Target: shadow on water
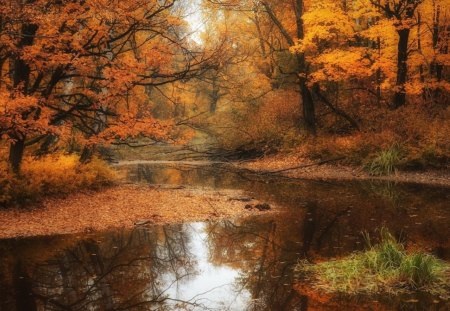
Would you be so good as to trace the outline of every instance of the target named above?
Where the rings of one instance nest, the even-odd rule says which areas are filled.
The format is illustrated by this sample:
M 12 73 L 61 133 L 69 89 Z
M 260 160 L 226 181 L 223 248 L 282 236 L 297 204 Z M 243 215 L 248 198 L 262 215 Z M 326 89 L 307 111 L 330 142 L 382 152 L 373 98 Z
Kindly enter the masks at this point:
M 393 297 L 319 297 L 304 284 L 296 284 L 293 269 L 299 259 L 323 260 L 346 255 L 363 247 L 361 231 L 370 231 L 374 237 L 377 229 L 383 226 L 387 227 L 411 247 L 421 247 L 446 260 L 450 260 L 449 226 L 450 222 L 449 195 L 448 189 L 390 183 L 293 181 L 283 179 L 255 178 L 219 168 L 184 166 L 173 167 L 149 165 L 134 165 L 121 168 L 132 182 L 242 189 L 254 197 L 281 205 L 285 211 L 278 215 L 269 215 L 224 221 L 139 228 L 129 231 L 118 231 L 87 235 L 61 236 L 0 241 L 0 310 L 266 310 L 449 310 L 450 303 L 424 295 Z

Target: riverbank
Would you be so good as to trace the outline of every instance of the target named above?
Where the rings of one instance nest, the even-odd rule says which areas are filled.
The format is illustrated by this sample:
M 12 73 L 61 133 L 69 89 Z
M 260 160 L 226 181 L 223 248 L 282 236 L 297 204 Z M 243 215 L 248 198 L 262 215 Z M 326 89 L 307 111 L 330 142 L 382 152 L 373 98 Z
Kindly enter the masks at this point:
M 205 189 L 173 188 L 137 185 L 121 185 L 94 192 L 82 192 L 69 195 L 64 198 L 48 198 L 38 205 L 26 210 L 22 209 L 14 209 L 0 210 L 0 239 L 21 237 L 72 234 L 86 232 L 101 231 L 116 228 L 128 228 L 138 225 L 190 222 L 249 216 L 264 213 L 255 209 L 249 210 L 244 207 L 248 204 L 259 204 L 256 200 L 245 202 L 251 198 L 244 197 L 241 192 L 232 190 L 223 190 L 217 191 Z M 277 209 L 272 207 L 271 213 Z
M 233 164 L 234 167 L 260 174 L 276 174 L 292 178 L 307 179 L 332 180 L 379 180 L 399 182 L 424 184 L 440 186 L 450 187 L 450 170 L 422 171 L 400 171 L 388 176 L 371 176 L 360 167 L 354 167 L 336 164 L 339 161 L 333 161 L 333 158 L 328 161 L 317 162 L 292 155 L 279 155 L 246 162 L 237 162 Z

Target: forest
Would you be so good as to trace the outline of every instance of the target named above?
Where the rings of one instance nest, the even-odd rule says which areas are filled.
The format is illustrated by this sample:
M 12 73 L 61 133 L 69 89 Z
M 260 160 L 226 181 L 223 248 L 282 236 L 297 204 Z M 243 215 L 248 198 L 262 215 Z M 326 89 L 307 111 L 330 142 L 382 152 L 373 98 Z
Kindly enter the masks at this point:
M 450 307 L 450 212 L 448 203 L 450 183 L 450 2 L 443 0 L 0 0 L 0 310 L 331 310 L 363 310 L 370 305 L 376 310 L 405 310 L 416 304 L 419 310 L 445 310 Z M 114 268 L 116 263 L 130 284 L 138 280 L 134 287 L 126 288 Z M 231 287 L 220 287 L 219 275 L 227 275 Z M 240 245 L 231 235 L 240 236 L 247 244 Z M 150 256 L 137 250 L 144 244 Z M 202 266 L 217 272 L 203 273 Z M 279 274 L 281 284 L 270 278 Z

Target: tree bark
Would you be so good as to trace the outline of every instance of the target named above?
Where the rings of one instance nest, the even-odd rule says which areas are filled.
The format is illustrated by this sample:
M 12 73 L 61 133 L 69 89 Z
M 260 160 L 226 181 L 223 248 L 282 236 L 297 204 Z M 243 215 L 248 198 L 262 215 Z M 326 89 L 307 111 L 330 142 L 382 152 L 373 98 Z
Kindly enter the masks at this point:
M 217 75 L 214 75 L 212 79 L 212 92 L 210 98 L 211 98 L 210 107 L 210 113 L 213 114 L 215 113 L 217 109 L 217 105 L 220 97 L 219 93 L 220 91 L 219 87 L 217 83 L 217 79 L 218 79 Z
M 9 155 L 9 163 L 12 170 L 16 175 L 20 174 L 20 170 L 24 152 L 25 146 L 25 137 L 20 137 L 22 138 L 17 138 L 15 141 L 10 144 Z
M 92 159 L 95 152 L 95 145 L 91 145 L 93 146 L 84 146 L 80 158 L 80 163 L 84 164 L 89 163 Z
M 12 64 L 12 70 L 13 84 L 14 88 L 22 87 L 21 92 L 26 95 L 28 92 L 30 73 L 29 65 L 18 55 L 16 55 Z M 16 133 L 11 135 L 11 138 L 15 141 L 10 144 L 9 157 L 9 163 L 12 170 L 15 174 L 20 174 L 20 168 L 23 157 L 25 146 L 25 134 Z M 38 28 L 36 24 L 23 24 L 21 31 L 22 38 L 17 47 L 20 49 L 26 46 L 30 46 L 34 43 L 34 38 Z M 26 112 L 22 116 L 23 120 L 27 118 Z
M 396 109 L 404 105 L 406 101 L 406 95 L 405 84 L 407 80 L 407 76 L 408 70 L 407 66 L 408 54 L 408 44 L 410 32 L 410 29 L 406 28 L 404 29 L 398 30 L 399 39 L 398 44 L 398 52 L 397 71 L 396 90 L 394 95 L 393 104 L 393 108 Z
M 304 125 L 307 132 L 314 135 L 316 134 L 316 124 L 315 111 L 315 107 L 311 92 L 306 83 L 305 79 L 300 78 L 299 84 L 300 86 L 302 106 L 303 108 L 303 113 Z

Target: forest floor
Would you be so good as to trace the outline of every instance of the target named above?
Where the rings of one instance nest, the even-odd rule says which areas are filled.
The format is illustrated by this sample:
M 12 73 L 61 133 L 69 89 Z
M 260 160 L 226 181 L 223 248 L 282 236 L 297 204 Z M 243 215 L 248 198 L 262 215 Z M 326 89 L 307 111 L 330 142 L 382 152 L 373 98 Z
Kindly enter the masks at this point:
M 7 238 L 69 234 L 107 230 L 114 228 L 127 228 L 138 225 L 190 222 L 249 216 L 258 214 L 276 212 L 276 206 L 271 206 L 271 210 L 264 212 L 253 209 L 249 210 L 244 207 L 248 204 L 254 205 L 260 203 L 253 199 L 249 202 L 243 202 L 250 199 L 244 196 L 242 192 L 233 190 L 216 190 L 185 188 L 172 188 L 153 186 L 131 185 L 121 185 L 96 192 L 91 191 L 72 194 L 62 198 L 48 198 L 31 208 L 25 209 L 14 209 L 0 210 L 0 239 Z
M 394 174 L 387 176 L 371 176 L 360 167 L 355 167 L 337 164 L 333 161 L 327 162 L 328 161 L 317 162 L 292 155 L 275 155 L 277 156 L 268 157 L 246 162 L 238 162 L 234 164 L 235 167 L 252 171 L 256 173 L 267 174 L 271 173 L 293 178 L 306 179 L 339 180 L 384 180 L 398 182 L 417 183 L 450 187 L 450 169 L 419 171 L 398 171 Z

